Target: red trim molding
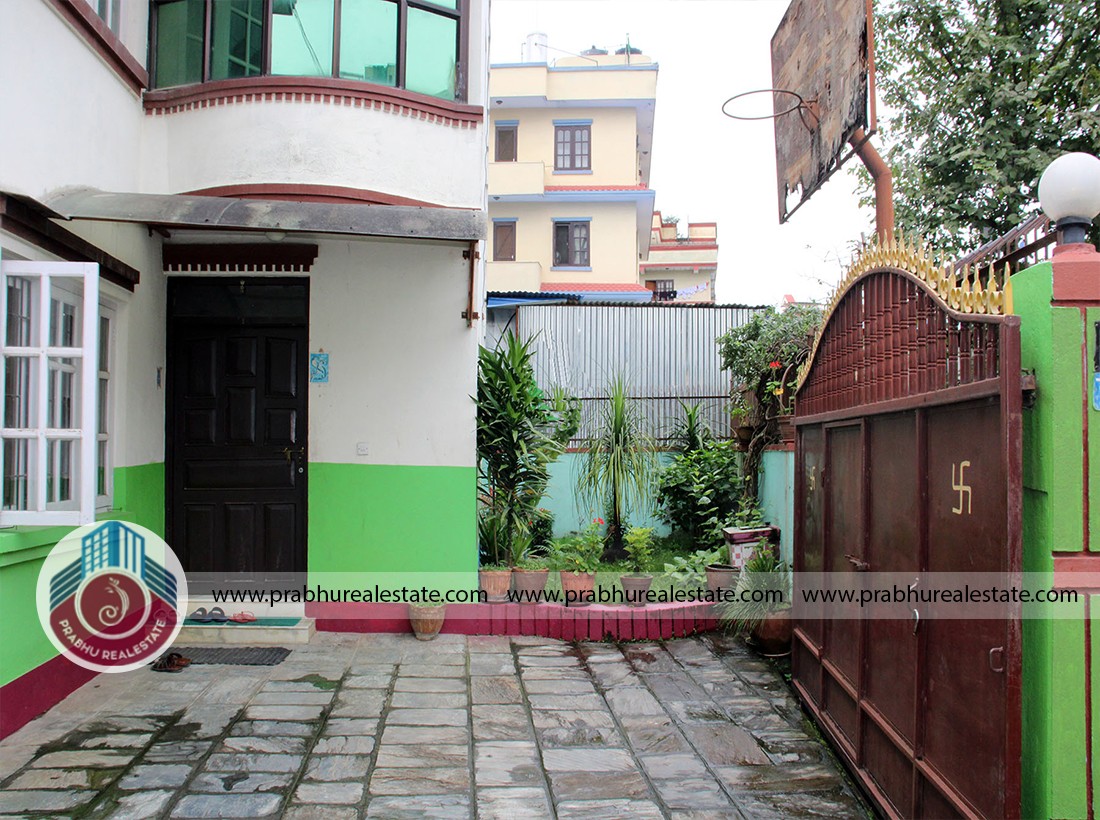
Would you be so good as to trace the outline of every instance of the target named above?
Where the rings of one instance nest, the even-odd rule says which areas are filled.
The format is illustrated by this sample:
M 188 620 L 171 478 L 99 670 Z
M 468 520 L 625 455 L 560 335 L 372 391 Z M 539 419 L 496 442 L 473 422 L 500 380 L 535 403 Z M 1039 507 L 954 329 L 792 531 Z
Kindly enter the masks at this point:
M 354 204 L 373 204 L 439 208 L 448 207 L 440 204 L 366 189 L 327 185 L 280 183 L 264 183 L 260 184 L 217 186 L 185 192 L 190 195 L 305 202 L 320 202 Z
M 128 50 L 118 37 L 92 9 L 86 0 L 46 0 L 107 63 L 118 76 L 138 95 L 149 85 L 149 78 L 147 70 Z
M 95 672 L 79 666 L 59 655 L 0 688 L 0 739 L 7 737 L 60 702 L 78 688 L 97 676 Z
M 321 103 L 371 109 L 460 128 L 473 128 L 484 120 L 484 109 L 478 106 L 451 102 L 405 90 L 356 81 L 330 78 L 260 76 L 210 82 L 147 92 L 144 97 L 145 114 L 169 114 L 193 109 L 248 102 L 298 102 Z
M 652 604 L 642 607 L 592 605 L 584 607 L 566 607 L 559 604 L 448 604 L 442 632 L 452 634 L 481 635 L 539 636 L 565 640 L 652 640 L 686 636 L 715 629 L 717 625 L 712 603 L 682 603 Z M 306 605 L 306 617 L 315 618 L 317 631 L 365 633 L 411 633 L 407 606 L 403 604 L 361 604 L 319 603 Z
M 314 244 L 289 244 L 267 242 L 263 243 L 202 244 L 166 244 L 162 246 L 163 266 L 165 271 L 183 272 L 189 271 L 231 270 L 253 272 L 308 272 L 318 254 L 318 246 Z

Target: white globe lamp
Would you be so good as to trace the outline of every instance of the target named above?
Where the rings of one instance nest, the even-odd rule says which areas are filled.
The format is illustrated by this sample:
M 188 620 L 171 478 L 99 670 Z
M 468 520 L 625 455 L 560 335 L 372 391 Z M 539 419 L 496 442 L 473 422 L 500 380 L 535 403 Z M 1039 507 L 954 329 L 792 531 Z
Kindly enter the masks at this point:
M 1094 218 L 1100 213 L 1100 158 L 1087 153 L 1076 152 L 1065 154 L 1057 158 L 1046 168 L 1039 182 L 1039 198 L 1042 209 L 1058 228 L 1060 244 L 1080 243 L 1086 241 L 1086 236 Z

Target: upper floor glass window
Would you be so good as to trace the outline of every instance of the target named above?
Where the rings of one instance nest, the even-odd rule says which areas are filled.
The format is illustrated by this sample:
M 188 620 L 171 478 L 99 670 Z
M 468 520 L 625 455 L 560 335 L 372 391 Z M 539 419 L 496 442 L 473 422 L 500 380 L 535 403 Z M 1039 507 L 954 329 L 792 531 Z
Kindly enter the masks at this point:
M 97 14 L 107 25 L 111 31 L 117 35 L 120 30 L 121 4 L 121 0 L 86 0 Z
M 591 125 L 587 123 L 555 123 L 555 171 L 591 171 Z
M 454 0 L 153 0 L 155 33 L 152 58 L 154 86 L 162 87 L 260 75 L 335 77 L 397 87 L 449 100 L 463 99 L 465 91 L 462 66 L 464 2 Z

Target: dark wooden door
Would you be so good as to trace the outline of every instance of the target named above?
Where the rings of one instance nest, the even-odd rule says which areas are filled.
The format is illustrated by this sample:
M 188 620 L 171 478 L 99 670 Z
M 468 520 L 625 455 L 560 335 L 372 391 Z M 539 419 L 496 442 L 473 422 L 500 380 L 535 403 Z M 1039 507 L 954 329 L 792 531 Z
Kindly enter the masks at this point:
M 305 570 L 307 449 L 308 280 L 173 278 L 169 284 L 167 408 L 167 536 L 188 572 L 258 573 L 267 579 Z

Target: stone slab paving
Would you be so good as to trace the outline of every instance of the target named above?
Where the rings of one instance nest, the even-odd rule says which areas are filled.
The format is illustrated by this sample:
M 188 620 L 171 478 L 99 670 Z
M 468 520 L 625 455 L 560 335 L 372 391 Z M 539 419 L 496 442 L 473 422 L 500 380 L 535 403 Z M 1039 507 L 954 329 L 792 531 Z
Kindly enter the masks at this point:
M 549 639 L 445 636 L 424 644 L 408 636 L 319 634 L 275 667 L 199 666 L 168 676 L 141 670 L 98 678 L 0 744 L 0 817 L 131 818 L 290 818 L 294 820 L 357 820 L 361 818 L 693 818 L 868 817 L 872 816 L 807 721 L 777 671 L 734 640 L 718 634 L 668 642 L 569 644 Z

